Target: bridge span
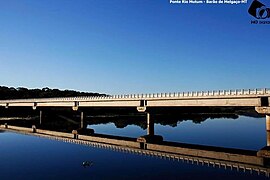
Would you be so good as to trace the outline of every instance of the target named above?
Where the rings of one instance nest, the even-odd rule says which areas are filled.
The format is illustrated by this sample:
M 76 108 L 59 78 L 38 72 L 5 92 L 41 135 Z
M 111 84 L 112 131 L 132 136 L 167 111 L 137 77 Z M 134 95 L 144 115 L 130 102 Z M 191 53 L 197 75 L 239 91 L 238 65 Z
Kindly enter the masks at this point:
M 149 135 L 153 134 L 154 130 L 153 125 L 153 120 L 150 120 L 150 115 L 148 109 L 154 108 L 187 107 L 254 107 L 258 113 L 266 115 L 266 122 L 267 130 L 270 131 L 270 88 L 264 88 L 262 89 L 247 89 L 229 90 L 207 91 L 188 92 L 168 93 L 142 94 L 116 95 L 110 95 L 99 97 L 73 97 L 51 98 L 21 99 L 0 100 L 0 106 L 7 108 L 12 107 L 32 107 L 34 110 L 38 108 L 49 107 L 63 107 L 67 108 L 69 107 L 76 111 L 80 108 L 132 108 L 136 109 L 140 112 L 147 112 L 147 122 Z M 83 122 L 84 114 L 81 110 L 81 127 L 83 127 Z M 40 125 L 42 120 L 42 110 L 40 109 Z
M 77 111 L 79 107 L 131 107 L 137 108 L 138 111 L 143 112 L 148 108 L 163 107 L 234 107 L 256 107 L 257 112 L 265 114 L 270 114 L 269 104 L 270 98 L 270 89 L 265 88 L 263 89 L 253 89 L 229 90 L 207 91 L 190 92 L 172 93 L 139 94 L 119 95 L 111 95 L 100 97 L 74 97 L 52 98 L 21 99 L 0 100 L 0 106 L 9 107 L 33 107 L 34 110 L 38 107 L 70 107 Z

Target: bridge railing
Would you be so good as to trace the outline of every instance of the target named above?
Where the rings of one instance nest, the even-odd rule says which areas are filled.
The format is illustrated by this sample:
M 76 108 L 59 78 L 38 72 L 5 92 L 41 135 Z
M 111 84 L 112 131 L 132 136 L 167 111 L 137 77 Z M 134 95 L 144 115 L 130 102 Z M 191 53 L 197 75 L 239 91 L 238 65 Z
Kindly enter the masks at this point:
M 168 93 L 164 93 L 142 94 L 133 94 L 117 95 L 101 96 L 95 97 L 95 96 L 73 97 L 67 97 L 51 98 L 29 99 L 23 99 L 23 100 L 23 102 L 41 102 L 62 101 L 84 101 L 95 100 L 124 99 L 135 99 L 156 98 L 179 98 L 194 97 L 198 97 L 219 96 L 235 96 L 256 95 L 270 95 L 270 88 L 262 88 L 260 89 L 247 89 L 225 90 L 203 91 L 180 92 Z M 4 103 L 13 102 L 21 102 L 22 100 L 22 99 L 17 99 L 13 100 L 0 100 L 0 102 Z
M 259 95 L 270 94 L 270 89 L 265 88 L 263 89 L 246 89 L 228 90 L 224 90 L 206 91 L 202 91 L 182 92 L 166 93 L 162 93 L 144 94 L 140 94 L 120 95 L 113 95 L 108 98 L 112 99 L 124 99 L 129 98 L 127 99 L 134 98 L 165 98 L 184 97 L 189 97 L 208 96 L 222 96 L 241 95 Z

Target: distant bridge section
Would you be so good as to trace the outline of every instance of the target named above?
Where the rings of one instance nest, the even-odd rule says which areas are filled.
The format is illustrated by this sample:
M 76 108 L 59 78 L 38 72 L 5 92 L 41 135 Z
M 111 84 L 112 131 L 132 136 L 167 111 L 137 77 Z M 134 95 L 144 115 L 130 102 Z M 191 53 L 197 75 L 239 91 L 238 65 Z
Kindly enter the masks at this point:
M 256 110 L 260 113 L 266 114 L 270 114 L 269 104 L 270 98 L 270 89 L 266 88 L 262 89 L 249 89 L 206 91 L 188 92 L 166 93 L 144 94 L 115 95 L 110 96 L 94 97 L 75 97 L 53 98 L 22 99 L 0 100 L 0 106 L 9 107 L 33 107 L 34 110 L 37 107 L 72 107 L 75 111 L 80 107 L 133 107 L 138 109 L 138 111 L 142 112 L 146 111 L 147 107 L 208 107 L 206 106 L 215 107 L 233 107 L 237 106 L 256 107 Z

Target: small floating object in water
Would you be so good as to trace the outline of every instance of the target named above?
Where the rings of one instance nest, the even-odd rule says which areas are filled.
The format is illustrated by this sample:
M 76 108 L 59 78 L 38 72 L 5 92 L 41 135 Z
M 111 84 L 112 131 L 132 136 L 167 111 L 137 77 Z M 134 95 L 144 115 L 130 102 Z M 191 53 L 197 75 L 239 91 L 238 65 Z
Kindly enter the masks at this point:
M 93 162 L 85 161 L 84 162 L 83 160 L 82 165 L 84 168 L 89 167 L 93 165 Z

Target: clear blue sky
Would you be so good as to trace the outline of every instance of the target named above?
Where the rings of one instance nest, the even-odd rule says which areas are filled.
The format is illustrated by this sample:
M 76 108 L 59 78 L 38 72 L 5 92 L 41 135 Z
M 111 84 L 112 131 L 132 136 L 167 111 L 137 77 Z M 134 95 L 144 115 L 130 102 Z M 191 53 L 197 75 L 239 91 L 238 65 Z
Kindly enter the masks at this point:
M 253 25 L 249 22 L 255 19 L 247 13 L 251 2 L 239 5 L 198 5 L 170 4 L 168 0 L 39 0 L 0 0 L 0 85 L 17 87 L 38 88 L 46 87 L 64 89 L 71 89 L 112 94 L 131 93 L 171 92 L 199 90 L 210 90 L 264 87 L 270 87 L 270 43 L 270 25 Z

